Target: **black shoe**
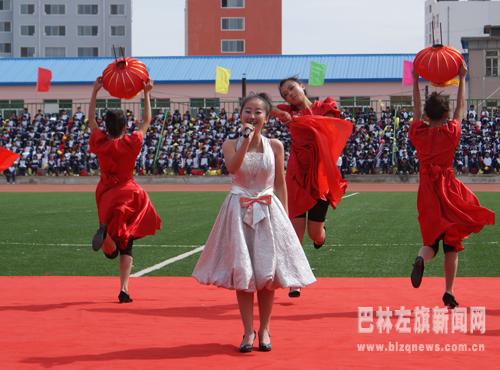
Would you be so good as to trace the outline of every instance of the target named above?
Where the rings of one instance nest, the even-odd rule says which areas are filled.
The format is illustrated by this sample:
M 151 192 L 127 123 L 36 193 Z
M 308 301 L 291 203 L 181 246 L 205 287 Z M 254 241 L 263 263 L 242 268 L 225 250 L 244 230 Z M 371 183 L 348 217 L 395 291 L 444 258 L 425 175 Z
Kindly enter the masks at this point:
M 259 335 L 259 351 L 264 352 L 268 352 L 272 350 L 272 347 L 271 342 L 267 343 L 263 343 L 262 344 L 261 339 Z M 268 331 L 269 337 L 271 337 L 270 333 Z
M 301 293 L 300 289 L 296 288 L 290 288 L 288 295 L 291 298 L 296 298 L 300 297 Z
M 253 350 L 253 343 L 255 340 L 256 336 L 256 332 L 254 330 L 253 335 L 253 339 L 251 344 L 241 344 L 239 348 L 239 352 L 241 353 L 245 353 L 252 352 Z M 243 339 L 245 336 L 246 335 L 243 335 Z
M 101 224 L 95 234 L 92 240 L 92 248 L 94 251 L 98 251 L 102 246 L 106 237 L 106 226 L 105 224 Z
M 453 295 L 446 292 L 445 293 L 442 298 L 443 302 L 448 308 L 453 309 L 460 304 L 456 301 L 454 296 Z
M 325 231 L 325 237 L 321 243 L 322 244 L 318 244 L 315 242 L 313 242 L 313 245 L 315 249 L 320 249 L 324 244 L 326 240 L 326 228 L 324 225 L 323 228 Z
M 133 300 L 126 292 L 122 291 L 120 291 L 120 293 L 118 297 L 119 301 L 119 303 L 128 303 L 133 302 Z
M 413 269 L 411 273 L 411 281 L 412 285 L 414 288 L 418 288 L 421 284 L 423 276 L 424 270 L 424 260 L 421 256 L 417 256 L 413 265 Z

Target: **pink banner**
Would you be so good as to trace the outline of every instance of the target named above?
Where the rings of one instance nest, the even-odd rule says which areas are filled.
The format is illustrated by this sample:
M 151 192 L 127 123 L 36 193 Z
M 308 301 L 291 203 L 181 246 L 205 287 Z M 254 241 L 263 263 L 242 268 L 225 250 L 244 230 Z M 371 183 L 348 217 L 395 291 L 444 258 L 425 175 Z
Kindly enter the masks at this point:
M 413 62 L 405 60 L 404 62 L 403 60 L 403 73 L 402 82 L 403 86 L 409 86 L 413 84 L 413 79 L 412 75 L 413 69 Z

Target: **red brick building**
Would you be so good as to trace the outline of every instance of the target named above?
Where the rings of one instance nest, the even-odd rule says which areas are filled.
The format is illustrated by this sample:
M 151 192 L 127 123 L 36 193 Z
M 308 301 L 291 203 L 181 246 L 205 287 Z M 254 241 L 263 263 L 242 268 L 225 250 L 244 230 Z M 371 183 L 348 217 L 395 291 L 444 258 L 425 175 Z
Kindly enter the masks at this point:
M 186 0 L 186 55 L 190 56 L 203 55 L 251 55 L 282 54 L 282 0 Z

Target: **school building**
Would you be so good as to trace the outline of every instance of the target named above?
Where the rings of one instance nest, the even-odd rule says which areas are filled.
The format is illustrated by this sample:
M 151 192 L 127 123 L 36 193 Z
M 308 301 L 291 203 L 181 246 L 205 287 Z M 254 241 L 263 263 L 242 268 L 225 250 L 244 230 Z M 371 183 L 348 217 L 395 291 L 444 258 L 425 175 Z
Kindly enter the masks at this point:
M 282 0 L 186 0 L 185 13 L 185 25 L 186 55 L 190 56 L 201 55 L 253 55 L 282 54 Z
M 412 86 L 402 86 L 403 60 L 414 60 L 415 54 L 341 54 L 335 55 L 272 55 L 250 56 L 201 56 L 145 57 L 140 59 L 147 65 L 151 78 L 156 82 L 152 93 L 154 110 L 197 109 L 201 107 L 225 107 L 226 111 L 237 108 L 238 101 L 242 95 L 242 80 L 246 79 L 246 92 L 267 92 L 275 102 L 282 101 L 278 89 L 278 84 L 281 79 L 292 76 L 300 78 L 306 86 L 308 95 L 313 98 L 334 97 L 343 108 L 352 107 L 382 109 L 388 106 L 412 106 Z M 80 105 L 84 111 L 89 100 L 92 84 L 114 58 L 1 58 L 0 63 L 0 112 L 4 117 L 10 112 L 27 108 L 32 112 L 41 109 L 46 112 L 55 112 L 61 109 L 73 111 Z M 140 96 L 131 100 L 119 100 L 102 91 L 99 96 L 98 108 L 110 107 L 135 110 L 141 103 Z M 225 95 L 215 93 L 215 73 L 217 65 L 231 70 L 229 93 Z M 325 84 L 317 87 L 307 85 L 311 61 L 326 65 Z M 42 93 L 36 91 L 37 70 L 39 66 L 52 70 L 52 84 L 49 92 Z M 446 88 L 446 95 L 456 96 L 456 87 Z M 478 100 L 483 97 L 471 97 Z M 427 85 L 423 81 L 422 88 Z

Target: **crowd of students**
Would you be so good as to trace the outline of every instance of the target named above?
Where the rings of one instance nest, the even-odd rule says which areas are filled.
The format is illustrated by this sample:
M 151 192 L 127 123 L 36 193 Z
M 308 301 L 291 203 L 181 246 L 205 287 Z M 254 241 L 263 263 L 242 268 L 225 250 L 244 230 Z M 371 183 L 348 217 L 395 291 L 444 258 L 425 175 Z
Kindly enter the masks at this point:
M 165 118 L 162 113 L 153 118 L 151 126 L 145 137 L 141 152 L 137 159 L 135 169 L 137 175 L 218 175 L 227 173 L 222 153 L 222 144 L 226 137 L 234 138 L 238 135 L 239 115 L 237 111 L 228 114 L 223 107 L 218 111 L 212 108 L 206 109 L 200 108 L 196 114 L 176 110 Z M 79 107 L 73 115 L 63 110 L 58 114 L 45 114 L 39 110 L 33 118 L 26 108 L 22 114 L 0 118 L 0 145 L 21 155 L 17 163 L 4 173 L 10 182 L 14 182 L 16 176 L 39 175 L 58 176 L 93 175 L 98 173 L 98 163 L 94 154 L 90 153 L 88 146 L 89 130 L 85 113 Z M 343 174 L 418 174 L 419 165 L 415 150 L 408 137 L 412 112 L 404 108 L 398 110 L 387 108 L 378 114 L 371 108 L 367 110 L 342 110 L 342 116 L 354 123 L 354 130 L 338 163 Z M 471 105 L 462 124 L 462 137 L 455 156 L 454 167 L 458 174 L 500 173 L 500 110 L 489 111 L 484 109 L 479 113 Z M 270 117 L 262 132 L 266 137 L 279 139 L 285 146 L 285 165 L 287 164 L 291 140 L 287 126 L 282 124 L 277 117 Z M 137 121 L 132 112 L 127 111 L 129 132 L 137 129 Z

